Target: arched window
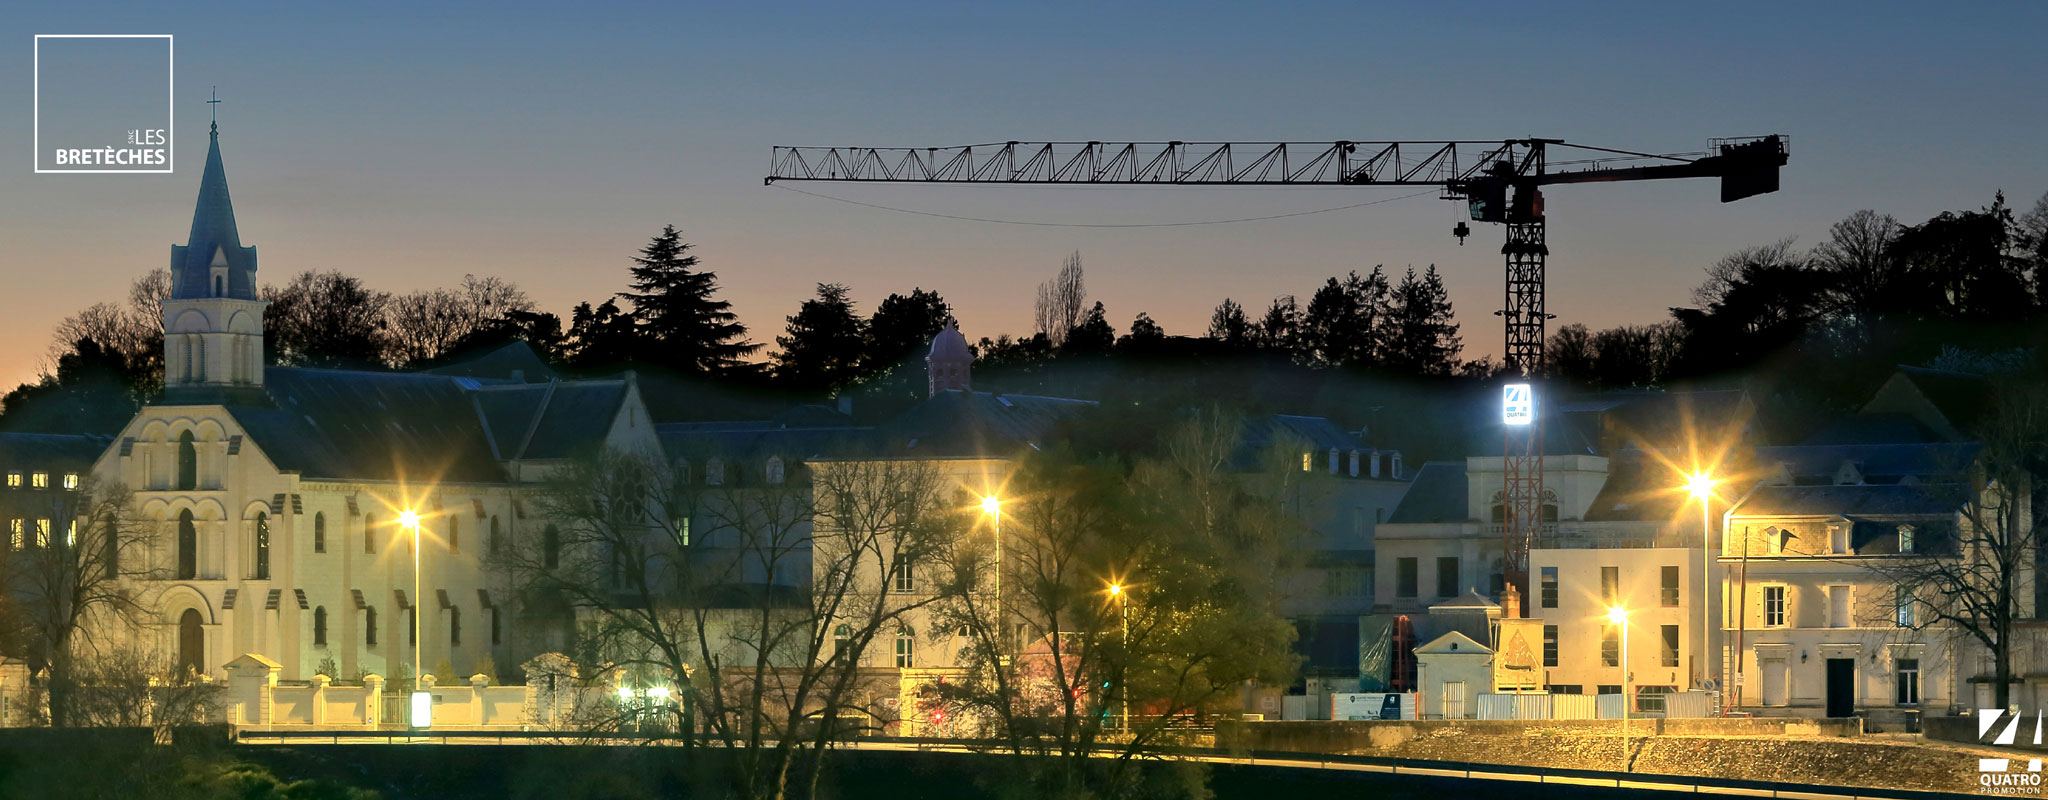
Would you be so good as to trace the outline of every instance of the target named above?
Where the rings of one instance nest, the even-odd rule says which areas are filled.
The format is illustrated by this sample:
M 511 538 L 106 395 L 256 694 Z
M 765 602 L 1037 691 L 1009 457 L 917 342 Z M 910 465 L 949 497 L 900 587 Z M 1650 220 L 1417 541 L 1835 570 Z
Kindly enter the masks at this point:
M 688 460 L 684 459 L 678 459 L 674 465 L 674 475 L 676 482 L 680 485 L 686 485 L 690 483 L 691 479 L 691 466 Z
M 327 613 L 324 606 L 319 606 L 314 609 L 313 618 L 313 644 L 317 647 L 327 647 Z
M 906 669 L 914 667 L 914 631 L 908 626 L 898 627 L 895 642 L 895 665 L 899 668 Z
M 449 609 L 449 638 L 451 646 L 461 644 L 461 617 L 460 608 L 452 605 Z
M 179 620 L 178 649 L 179 666 L 197 673 L 204 673 L 204 640 L 203 623 L 200 613 L 195 609 L 186 609 Z
M 706 465 L 705 485 L 713 486 L 723 485 L 724 465 L 722 460 L 714 458 L 708 461 Z
M 375 540 L 377 523 L 375 515 L 366 515 L 364 524 L 363 545 L 363 553 L 372 554 L 376 553 Z
M 378 635 L 377 612 L 374 606 L 364 608 L 365 640 L 365 646 L 374 647 L 378 644 Z
M 778 457 L 772 457 L 767 460 L 764 470 L 765 477 L 768 484 L 772 485 L 783 484 L 785 477 L 785 469 L 783 460 Z
M 459 553 L 460 523 L 459 515 L 451 514 L 448 523 L 448 548 L 450 553 Z
M 178 518 L 178 537 L 177 541 L 178 555 L 177 579 L 195 579 L 197 575 L 198 547 L 197 534 L 192 512 L 188 509 L 181 511 Z
M 326 536 L 324 512 L 316 512 L 313 522 L 313 552 L 318 553 L 324 553 L 326 549 Z
M 559 531 L 556 526 L 550 524 L 544 528 L 542 540 L 543 560 L 545 568 L 554 569 L 559 565 L 560 543 Z
M 259 580 L 266 580 L 270 578 L 270 539 L 267 514 L 259 511 L 254 521 L 254 539 L 253 578 Z
M 847 658 L 851 658 L 853 654 L 849 651 L 851 632 L 850 625 L 842 623 L 836 626 L 833 631 L 834 654 Z
M 178 441 L 178 467 L 177 490 L 193 490 L 197 488 L 197 458 L 195 438 L 192 432 L 188 430 L 180 434 Z
M 500 527 L 499 518 L 495 515 L 491 515 L 487 546 L 489 555 L 494 556 L 500 555 L 501 551 Z

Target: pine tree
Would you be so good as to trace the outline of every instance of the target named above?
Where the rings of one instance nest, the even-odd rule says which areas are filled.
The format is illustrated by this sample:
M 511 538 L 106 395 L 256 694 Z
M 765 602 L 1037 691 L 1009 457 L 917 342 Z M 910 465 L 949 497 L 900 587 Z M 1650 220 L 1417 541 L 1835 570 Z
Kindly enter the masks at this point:
M 1274 299 L 1258 326 L 1257 339 L 1259 346 L 1265 350 L 1298 354 L 1300 350 L 1300 336 L 1301 312 L 1293 295 L 1287 295 Z
M 781 351 L 773 355 L 775 377 L 793 391 L 804 393 L 822 392 L 845 386 L 858 376 L 868 344 L 866 322 L 855 314 L 846 285 L 817 284 L 817 298 L 803 302 L 797 314 L 787 317 L 786 335 L 775 337 Z
M 736 366 L 761 346 L 746 342 L 746 328 L 730 310 L 730 303 L 712 298 L 717 288 L 715 272 L 696 269 L 699 260 L 688 252 L 692 245 L 683 242 L 673 225 L 668 225 L 633 260 L 631 291 L 618 295 L 632 304 L 642 359 L 686 372 L 704 373 L 722 371 Z
M 1241 305 L 1227 297 L 1212 311 L 1212 317 L 1206 336 L 1232 347 L 1242 347 L 1248 345 L 1251 341 L 1254 330 Z
M 1373 363 L 1378 359 L 1386 330 L 1386 319 L 1389 306 L 1389 287 L 1382 270 L 1376 266 L 1369 275 L 1362 277 L 1352 270 L 1342 282 L 1333 276 L 1312 297 L 1301 324 L 1302 349 L 1315 361 L 1326 366 L 1364 365 Z
M 1448 293 L 1432 264 L 1420 280 L 1410 267 L 1393 294 L 1386 320 L 1381 362 L 1393 370 L 1417 375 L 1446 376 L 1454 373 L 1461 344 Z

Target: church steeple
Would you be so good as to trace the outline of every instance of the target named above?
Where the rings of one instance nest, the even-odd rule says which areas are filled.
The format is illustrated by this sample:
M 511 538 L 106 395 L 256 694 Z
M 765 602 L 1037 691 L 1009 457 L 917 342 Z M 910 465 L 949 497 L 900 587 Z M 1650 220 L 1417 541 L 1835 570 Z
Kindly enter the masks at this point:
M 255 248 L 241 246 L 221 154 L 217 124 L 210 133 L 210 144 L 187 244 L 172 248 L 172 300 L 208 297 L 228 297 L 247 300 L 256 300 L 256 282 L 257 257 Z
M 222 390 L 260 388 L 262 381 L 263 312 L 266 302 L 257 299 L 256 248 L 241 245 L 225 175 L 216 122 L 210 133 L 210 144 L 187 244 L 172 246 L 170 297 L 163 303 L 165 338 L 165 383 L 167 400 L 199 402 L 224 399 Z

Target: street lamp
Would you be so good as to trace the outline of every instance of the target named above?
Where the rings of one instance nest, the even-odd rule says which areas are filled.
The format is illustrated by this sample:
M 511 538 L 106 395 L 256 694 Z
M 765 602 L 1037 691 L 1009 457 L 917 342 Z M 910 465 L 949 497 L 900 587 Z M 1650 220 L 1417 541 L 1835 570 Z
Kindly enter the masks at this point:
M 1700 587 L 1701 599 L 1701 625 L 1699 633 L 1703 650 L 1710 650 L 1706 646 L 1710 640 L 1708 632 L 1713 624 L 1711 620 L 1711 582 L 1710 571 L 1713 558 L 1710 541 L 1711 537 L 1711 502 L 1715 482 L 1710 472 L 1702 471 L 1690 476 L 1686 487 L 1693 497 L 1700 501 L 1702 510 L 1702 563 Z M 1701 659 L 1701 677 L 1706 675 L 1705 652 L 1695 655 Z
M 1618 605 L 1610 608 L 1607 617 L 1610 623 L 1620 627 L 1620 666 L 1622 673 L 1621 693 L 1623 706 L 1621 719 L 1622 771 L 1628 772 L 1628 722 L 1630 718 L 1630 700 L 1629 685 L 1627 611 Z
M 1119 729 L 1128 736 L 1128 697 L 1127 680 L 1131 665 L 1128 647 L 1128 595 L 1120 583 L 1112 581 L 1108 590 L 1110 594 L 1119 604 L 1120 628 L 1120 642 L 1125 648 L 1124 680 L 1119 681 L 1120 706 L 1119 711 Z
M 412 609 L 412 635 L 415 665 L 414 680 L 414 691 L 411 696 L 410 723 L 413 728 L 423 729 L 431 726 L 432 704 L 432 693 L 420 690 L 420 680 L 423 675 L 422 640 L 420 633 L 420 616 L 418 608 L 423 599 L 421 595 L 421 550 L 420 533 L 421 525 L 419 513 L 412 509 L 403 509 L 399 515 L 399 523 L 411 532 L 415 579 Z

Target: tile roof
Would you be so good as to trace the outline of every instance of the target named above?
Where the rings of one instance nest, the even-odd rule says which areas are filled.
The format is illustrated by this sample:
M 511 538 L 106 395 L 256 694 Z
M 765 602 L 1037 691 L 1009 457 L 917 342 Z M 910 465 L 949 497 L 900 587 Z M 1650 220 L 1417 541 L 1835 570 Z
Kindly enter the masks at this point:
M 1914 517 L 1948 518 L 1963 505 L 1964 491 L 1956 484 L 1885 485 L 1820 485 L 1758 486 L 1731 511 L 1735 516 L 1752 517 L 1788 516 Z
M 0 471 L 67 471 L 86 472 L 114 441 L 111 436 L 84 434 L 0 433 Z
M 1978 442 L 1929 442 L 1894 444 L 1814 444 L 1755 448 L 1753 459 L 1760 464 L 1785 464 L 1795 479 L 1831 477 L 1844 461 L 1853 462 L 1868 483 L 1892 483 L 1905 476 L 1924 477 L 1955 475 L 1970 467 L 1976 460 L 1982 448 Z
M 880 452 L 933 457 L 1009 457 L 1041 446 L 1062 422 L 1098 404 L 1094 401 L 1024 395 L 946 390 L 880 426 L 876 432 Z
M 395 480 L 407 476 L 437 476 L 439 480 L 461 482 L 500 482 L 506 479 L 485 436 L 470 395 L 476 380 L 415 373 L 388 373 L 272 367 L 265 370 L 265 388 L 270 404 L 232 403 L 228 410 L 280 469 L 295 470 L 310 478 Z
M 1408 489 L 1386 521 L 1390 523 L 1431 523 L 1461 521 L 1468 519 L 1468 486 L 1464 462 L 1428 462 L 1415 473 Z

